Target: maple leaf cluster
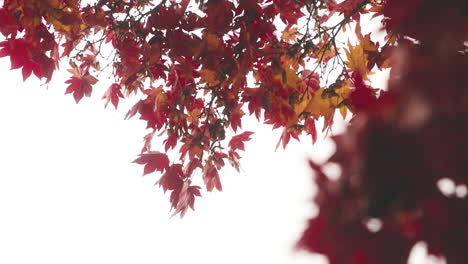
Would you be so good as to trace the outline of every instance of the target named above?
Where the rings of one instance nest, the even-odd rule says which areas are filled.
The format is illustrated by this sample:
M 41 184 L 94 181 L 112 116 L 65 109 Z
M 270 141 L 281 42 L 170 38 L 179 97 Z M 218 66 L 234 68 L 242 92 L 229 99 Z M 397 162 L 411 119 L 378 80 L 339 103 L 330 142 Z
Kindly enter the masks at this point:
M 349 76 L 356 72 L 364 76 L 376 65 L 380 67 L 386 59 L 381 48 L 357 28 L 361 44 L 345 46 L 335 39 L 341 28 L 352 21 L 358 21 L 360 13 L 370 12 L 363 8 L 368 2 L 353 2 L 348 4 L 317 1 L 291 1 L 253 0 L 231 1 L 212 0 L 208 1 L 171 0 L 163 1 L 121 1 L 101 0 L 83 6 L 77 0 L 49 0 L 45 1 L 5 0 L 0 11 L 0 31 L 5 38 L 0 44 L 0 57 L 10 57 L 12 69 L 21 68 L 25 80 L 33 73 L 48 82 L 63 56 L 69 59 L 71 77 L 66 82 L 66 94 L 72 94 L 77 103 L 85 97 L 89 97 L 98 83 L 98 75 L 102 73 L 101 65 L 112 70 L 113 82 L 103 94 L 106 107 L 110 102 L 117 108 L 120 100 L 134 95 L 140 99 L 129 111 L 126 118 L 136 116 L 145 121 L 150 132 L 145 137 L 140 157 L 134 162 L 144 165 L 144 174 L 156 172 L 161 173 L 160 186 L 171 193 L 172 208 L 183 215 L 188 207 L 193 207 L 195 197 L 200 195 L 198 186 L 192 185 L 192 181 L 197 175 L 202 178 L 207 191 L 222 190 L 220 171 L 227 162 L 239 171 L 240 152 L 245 150 L 245 142 L 249 140 L 253 132 L 241 131 L 243 117 L 250 114 L 283 131 L 278 145 L 286 146 L 291 138 L 299 139 L 300 134 L 308 134 L 315 143 L 317 136 L 316 123 L 321 117 L 324 121 L 324 131 L 331 128 L 336 108 L 345 117 L 349 111 L 355 112 L 350 98 L 353 84 Z M 163 140 L 163 149 L 153 149 L 151 143 L 156 132 Z M 335 80 L 328 80 L 325 73 L 332 70 L 341 72 Z M 180 153 L 179 158 L 169 161 L 167 154 L 174 149 Z M 336 24 L 326 22 L 334 15 L 343 17 Z M 299 22 L 305 25 L 299 30 Z
M 349 130 L 343 135 L 334 137 L 338 147 L 334 156 L 325 164 L 311 163 L 319 190 L 315 200 L 320 210 L 317 217 L 311 220 L 298 246 L 326 255 L 332 263 L 404 263 L 413 245 L 419 241 L 427 241 L 431 254 L 444 255 L 450 263 L 461 263 L 468 258 L 458 245 L 466 244 L 467 230 L 463 223 L 468 220 L 466 199 L 462 195 L 443 195 L 436 185 L 442 179 L 451 179 L 460 189 L 466 188 L 465 141 L 467 105 L 464 86 L 466 77 L 467 4 L 462 0 L 439 1 L 435 0 L 235 0 L 168 0 L 156 1 L 100 0 L 84 5 L 79 0 L 4 0 L 0 12 L 0 57 L 9 57 L 12 69 L 21 69 L 24 81 L 32 74 L 49 82 L 63 57 L 69 60 L 71 77 L 66 81 L 66 94 L 72 94 L 77 103 L 99 86 L 99 74 L 110 68 L 113 83 L 102 93 L 105 107 L 110 103 L 117 108 L 121 99 L 136 97 L 138 102 L 128 111 L 126 118 L 137 117 L 145 121 L 148 131 L 141 152 L 134 162 L 143 165 L 143 174 L 160 173 L 157 184 L 169 195 L 174 214 L 184 215 L 203 191 L 222 190 L 221 169 L 228 163 L 239 171 L 241 154 L 254 132 L 242 131 L 242 120 L 249 114 L 283 131 L 277 146 L 286 147 L 292 137 L 297 140 L 304 134 L 317 141 L 317 121 L 323 120 L 323 132 L 331 130 L 336 113 L 353 117 Z M 377 40 L 369 33 L 364 35 L 360 23 L 364 14 L 382 20 L 385 39 Z M 370 79 L 373 72 L 392 67 L 389 91 L 373 88 Z M 322 170 L 329 162 L 341 166 L 342 173 L 338 180 L 329 180 Z M 368 222 L 381 222 L 380 230 L 369 230 Z M 152 146 L 154 134 L 163 139 L 162 146 Z M 201 179 L 205 188 L 193 184 Z

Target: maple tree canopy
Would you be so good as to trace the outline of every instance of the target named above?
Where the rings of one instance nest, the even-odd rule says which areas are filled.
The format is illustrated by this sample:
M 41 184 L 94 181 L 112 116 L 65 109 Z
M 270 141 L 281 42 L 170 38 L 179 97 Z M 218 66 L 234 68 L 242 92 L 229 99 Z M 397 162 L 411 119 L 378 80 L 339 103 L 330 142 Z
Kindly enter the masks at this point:
M 136 116 L 147 122 L 148 132 L 141 153 L 134 162 L 143 165 L 144 174 L 160 173 L 159 185 L 169 193 L 174 214 L 184 215 L 189 207 L 193 209 L 196 196 L 201 196 L 201 187 L 193 184 L 194 177 L 201 177 L 207 191 L 222 190 L 220 171 L 227 162 L 238 170 L 240 155 L 253 132 L 241 130 L 244 116 L 251 115 L 283 131 L 278 145 L 286 146 L 291 138 L 306 134 L 315 142 L 317 137 L 316 122 L 323 122 L 323 131 L 330 130 L 337 112 L 343 117 L 353 116 L 347 132 L 335 138 L 337 152 L 324 165 L 310 162 L 319 191 L 314 200 L 320 209 L 318 215 L 310 220 L 298 246 L 327 256 L 331 264 L 406 263 L 411 248 L 419 241 L 426 241 L 430 254 L 446 257 L 447 263 L 467 263 L 468 253 L 464 248 L 468 243 L 468 205 L 466 196 L 468 171 L 468 159 L 465 151 L 468 147 L 468 96 L 467 81 L 468 0 L 237 0 L 178 0 L 99 0 L 93 1 L 65 0 L 4 0 L 0 12 L 0 57 L 9 57 L 12 69 L 21 69 L 24 81 L 33 74 L 46 82 L 50 81 L 62 57 L 69 60 L 71 77 L 66 81 L 65 93 L 72 94 L 77 103 L 99 86 L 98 75 L 107 68 L 114 82 L 102 94 L 106 106 L 110 103 L 117 109 L 120 100 L 133 95 L 140 99 L 129 111 L 126 118 Z M 391 68 L 388 90 L 373 88 L 369 76 L 385 68 Z M 362 32 L 361 20 L 366 16 L 382 24 L 382 38 Z M 330 163 L 339 164 L 342 175 L 336 180 L 328 179 L 322 167 Z M 441 180 L 451 180 L 456 188 L 450 193 L 442 193 L 438 186 Z M 155 133 L 164 139 L 164 146 L 150 146 Z M 166 153 L 179 152 L 178 158 L 172 161 Z

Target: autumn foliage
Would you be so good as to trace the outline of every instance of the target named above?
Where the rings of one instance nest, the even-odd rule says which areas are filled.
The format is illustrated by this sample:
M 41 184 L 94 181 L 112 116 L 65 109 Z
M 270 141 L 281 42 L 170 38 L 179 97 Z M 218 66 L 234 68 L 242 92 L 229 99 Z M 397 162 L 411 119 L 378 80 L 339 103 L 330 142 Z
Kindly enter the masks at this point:
M 106 106 L 110 103 L 117 109 L 120 100 L 133 96 L 140 99 L 127 113 L 126 118 L 138 117 L 146 122 L 148 130 L 141 153 L 134 162 L 143 165 L 143 174 L 160 173 L 158 184 L 169 196 L 174 213 L 183 216 L 203 190 L 222 190 L 222 168 L 228 163 L 239 171 L 241 154 L 253 133 L 242 129 L 242 119 L 249 114 L 283 131 L 277 146 L 286 147 L 291 138 L 299 140 L 301 135 L 308 135 L 314 143 L 318 133 L 330 130 L 335 118 L 352 118 L 348 132 L 334 138 L 338 150 L 324 165 L 310 162 L 319 191 L 314 201 L 320 208 L 318 215 L 310 220 L 298 246 L 327 256 L 331 264 L 350 263 L 405 263 L 414 244 L 419 241 L 427 242 L 431 254 L 445 257 L 448 263 L 466 263 L 468 256 L 464 246 L 468 244 L 468 206 L 466 199 L 467 172 L 468 120 L 464 120 L 468 113 L 467 74 L 468 2 L 461 0 L 269 0 L 209 1 L 171 0 L 153 1 L 101 0 L 95 1 L 61 0 L 4 0 L 0 13 L 0 31 L 4 37 L 0 44 L 0 57 L 9 57 L 12 69 L 20 69 L 24 80 L 33 75 L 49 83 L 62 58 L 68 58 L 70 76 L 65 85 L 65 94 L 72 94 L 77 103 L 100 87 L 97 75 L 108 70 L 114 82 L 101 92 Z M 372 87 L 371 74 L 391 67 L 388 90 Z M 363 33 L 363 21 L 369 19 L 382 25 L 381 37 Z M 322 170 L 329 163 L 338 164 L 342 172 L 338 180 L 330 180 Z M 437 185 L 442 180 L 452 180 L 459 191 L 443 194 Z M 154 135 L 163 138 L 163 146 L 151 146 Z M 192 183 L 201 178 L 205 188 Z M 377 229 L 370 228 L 368 223 L 380 223 Z

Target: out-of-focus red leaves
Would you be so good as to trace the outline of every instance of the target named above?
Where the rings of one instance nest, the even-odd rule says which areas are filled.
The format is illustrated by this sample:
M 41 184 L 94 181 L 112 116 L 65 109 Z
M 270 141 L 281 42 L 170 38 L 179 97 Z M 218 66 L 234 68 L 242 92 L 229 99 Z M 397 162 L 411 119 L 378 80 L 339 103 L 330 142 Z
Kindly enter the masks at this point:
M 422 41 L 428 44 L 436 39 L 435 32 L 444 36 L 446 41 L 451 42 L 457 39 L 460 40 L 466 37 L 466 14 L 468 11 L 468 2 L 463 0 L 450 0 L 446 1 L 428 0 L 392 0 L 385 4 L 383 9 L 384 19 L 384 24 L 388 30 Z
M 411 249 L 420 240 L 427 244 L 429 253 L 445 259 L 448 264 L 465 263 L 468 258 L 466 247 L 468 235 L 468 204 L 466 198 L 467 175 L 468 169 L 465 152 L 468 142 L 464 135 L 468 132 L 467 118 L 468 112 L 468 92 L 463 84 L 468 83 L 468 76 L 461 72 L 468 67 L 468 60 L 462 44 L 466 46 L 466 34 L 468 27 L 467 6 L 467 1 L 405 0 L 386 1 L 382 7 L 375 6 L 374 12 L 383 10 L 385 27 L 394 35 L 388 40 L 398 42 L 387 54 L 380 54 L 392 59 L 393 68 L 391 72 L 388 91 L 382 91 L 377 95 L 360 74 L 352 73 L 351 79 L 354 86 L 350 98 L 352 108 L 358 112 L 346 133 L 333 137 L 337 147 L 336 153 L 323 164 L 311 163 L 315 181 L 319 189 L 314 201 L 320 209 L 318 215 L 310 220 L 298 246 L 327 256 L 330 263 L 406 263 Z M 322 169 L 329 164 L 338 164 L 341 170 L 340 178 L 331 180 Z M 444 190 L 443 180 L 453 183 L 453 190 Z M 384 63 L 375 61 L 378 66 Z
M 377 101 L 375 93 L 372 89 L 363 82 L 362 76 L 358 74 L 354 74 L 352 78 L 353 79 L 353 83 L 355 87 L 351 94 L 351 102 L 353 106 L 358 111 L 364 111 L 364 112 L 372 110 L 376 105 Z

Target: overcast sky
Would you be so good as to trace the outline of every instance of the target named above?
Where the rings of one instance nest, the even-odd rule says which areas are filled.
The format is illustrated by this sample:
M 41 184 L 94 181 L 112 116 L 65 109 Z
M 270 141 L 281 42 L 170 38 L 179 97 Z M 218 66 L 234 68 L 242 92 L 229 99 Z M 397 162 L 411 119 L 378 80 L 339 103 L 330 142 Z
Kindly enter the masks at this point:
M 122 103 L 119 112 L 111 108 L 105 109 L 100 98 L 107 87 L 95 86 L 95 97 L 83 99 L 77 106 L 71 95 L 64 95 L 66 74 L 56 73 L 55 80 L 49 85 L 43 85 L 33 76 L 24 84 L 19 71 L 10 72 L 8 59 L 0 59 L 0 71 L 2 75 L 2 95 L 0 99 L 0 211 L 2 216 L 0 220 L 0 263 L 188 263 L 294 263 L 310 263 L 308 254 L 294 251 L 293 247 L 305 225 L 306 218 L 316 212 L 310 201 L 314 193 L 310 173 L 305 161 L 312 156 L 321 161 L 331 155 L 333 144 L 329 141 L 321 142 L 312 147 L 310 138 L 304 138 L 302 143 L 291 142 L 286 150 L 274 151 L 280 132 L 253 122 L 244 124 L 245 129 L 257 132 L 246 146 L 247 150 L 241 161 L 243 170 L 240 174 L 229 168 L 222 171 L 223 192 L 203 193 L 203 198 L 196 200 L 196 212 L 190 211 L 182 221 L 177 217 L 170 218 L 168 197 L 154 184 L 160 175 L 141 177 L 143 167 L 132 163 L 142 147 L 142 137 L 146 134 L 144 122 L 137 120 L 122 120 L 131 103 Z M 156 144 L 155 150 L 163 149 Z

